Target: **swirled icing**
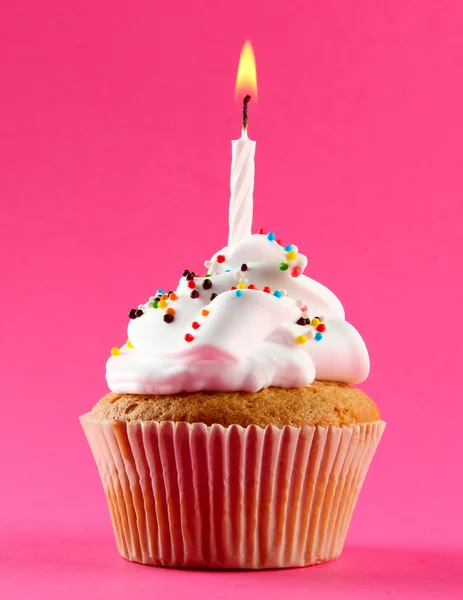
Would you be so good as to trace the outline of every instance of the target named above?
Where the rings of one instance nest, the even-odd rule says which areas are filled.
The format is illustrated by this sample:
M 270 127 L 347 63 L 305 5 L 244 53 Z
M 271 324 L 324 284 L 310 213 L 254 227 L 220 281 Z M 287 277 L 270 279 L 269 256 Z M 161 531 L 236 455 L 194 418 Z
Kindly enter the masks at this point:
M 243 239 L 233 247 L 226 247 L 214 255 L 209 263 L 209 277 L 181 278 L 174 299 L 161 302 L 162 307 L 153 308 L 154 298 L 141 307 L 142 316 L 130 320 L 128 331 L 129 342 L 123 345 L 115 356 L 108 358 L 106 373 L 109 388 L 115 393 L 156 394 L 169 394 L 198 391 L 257 391 L 267 386 L 300 387 L 310 384 L 315 378 L 350 383 L 359 383 L 369 375 L 369 359 L 367 349 L 359 333 L 346 321 L 342 304 L 331 291 L 319 283 L 302 274 L 308 260 L 293 247 L 284 248 L 264 235 L 255 234 Z M 168 308 L 174 308 L 173 322 L 168 323 L 163 319 Z M 192 285 L 199 294 L 197 298 L 191 298 Z M 212 285 L 208 290 L 202 286 L 207 279 Z M 311 324 L 298 325 L 307 318 L 311 319 Z

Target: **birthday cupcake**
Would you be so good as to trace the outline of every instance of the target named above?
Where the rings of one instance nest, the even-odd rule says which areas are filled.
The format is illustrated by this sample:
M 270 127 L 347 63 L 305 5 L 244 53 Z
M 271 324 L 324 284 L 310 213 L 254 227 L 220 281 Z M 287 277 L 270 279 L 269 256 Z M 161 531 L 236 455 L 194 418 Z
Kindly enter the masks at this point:
M 206 264 L 206 276 L 185 270 L 176 291 L 159 290 L 143 305 L 129 312 L 128 341 L 121 347 L 112 349 L 106 370 L 109 392 L 81 421 L 92 450 L 104 486 L 119 552 L 127 559 L 150 565 L 205 568 L 248 569 L 306 566 L 330 560 L 340 555 L 356 501 L 385 425 L 374 402 L 353 385 L 366 379 L 369 371 L 369 355 L 360 334 L 345 319 L 343 307 L 333 292 L 303 274 L 307 261 L 295 245 L 281 246 L 273 234 L 260 231 L 215 254 Z

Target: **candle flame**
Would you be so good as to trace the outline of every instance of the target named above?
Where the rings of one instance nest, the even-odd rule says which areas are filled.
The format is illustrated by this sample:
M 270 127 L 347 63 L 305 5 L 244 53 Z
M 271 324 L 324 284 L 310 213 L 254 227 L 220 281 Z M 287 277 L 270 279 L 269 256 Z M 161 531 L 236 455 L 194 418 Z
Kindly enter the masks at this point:
M 251 94 L 254 98 L 257 97 L 257 82 L 255 56 L 252 46 L 248 39 L 245 43 L 241 52 L 237 75 L 235 93 L 236 97 L 240 97 L 244 94 Z

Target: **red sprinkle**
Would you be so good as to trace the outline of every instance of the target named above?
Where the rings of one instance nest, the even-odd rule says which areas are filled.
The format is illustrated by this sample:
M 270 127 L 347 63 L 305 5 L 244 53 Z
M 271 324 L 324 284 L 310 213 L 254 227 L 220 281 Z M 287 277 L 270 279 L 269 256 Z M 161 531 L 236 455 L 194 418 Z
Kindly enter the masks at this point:
M 258 230 L 258 234 L 262 234 L 261 235 L 265 234 L 265 230 L 262 228 Z
M 321 324 L 317 326 L 317 331 L 322 332 L 324 332 L 326 330 L 326 326 L 323 324 Z
M 263 288 L 263 292 L 268 293 L 272 292 L 271 291 L 270 287 L 266 286 Z
M 296 266 L 291 269 L 291 273 L 292 277 L 298 277 L 300 276 L 302 272 L 300 268 Z
M 190 342 L 194 340 L 193 334 L 192 336 L 190 333 L 187 333 L 184 338 L 186 342 Z
M 192 324 L 192 328 L 196 330 L 197 329 L 201 326 L 200 325 L 198 322 L 194 321 Z
M 188 286 L 191 290 L 192 289 L 196 287 L 196 284 L 194 280 L 193 279 L 188 281 Z
M 281 240 L 282 239 L 277 239 L 276 242 L 281 246 L 283 246 L 283 244 Z
M 257 287 L 253 284 L 249 284 L 251 285 L 248 285 L 248 289 L 250 289 L 255 290 L 256 288 Z
M 221 263 L 225 262 L 225 256 L 223 255 L 218 255 L 216 259 L 218 263 Z
M 233 286 L 229 289 L 234 290 L 238 289 L 235 287 L 237 286 Z
M 308 310 L 308 309 L 307 305 L 305 305 L 301 307 L 301 312 L 304 312 Z

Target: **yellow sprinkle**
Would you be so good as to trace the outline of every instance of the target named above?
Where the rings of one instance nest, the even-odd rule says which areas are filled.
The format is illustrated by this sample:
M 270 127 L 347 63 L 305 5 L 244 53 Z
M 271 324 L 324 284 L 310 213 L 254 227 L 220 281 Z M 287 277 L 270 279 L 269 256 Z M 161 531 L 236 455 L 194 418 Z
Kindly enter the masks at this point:
M 316 327 L 320 324 L 320 320 L 318 318 L 314 318 L 313 320 L 312 318 L 311 325 L 315 327 Z
M 160 300 L 158 306 L 159 308 L 163 309 L 167 307 L 167 302 L 164 300 Z
M 295 338 L 296 343 L 299 344 L 305 344 L 307 341 L 307 339 L 305 335 L 299 335 L 299 336 Z
M 115 347 L 111 349 L 111 355 L 113 356 L 117 356 L 121 354 L 120 349 L 116 347 Z
M 289 261 L 293 261 L 296 260 L 297 256 L 297 253 L 294 251 L 290 251 L 286 253 L 286 257 Z
M 237 288 L 238 289 L 246 289 L 246 284 L 241 282 L 242 283 L 238 283 Z
M 126 344 L 128 348 L 129 348 L 133 349 L 134 347 L 130 340 L 128 339 Z

